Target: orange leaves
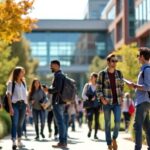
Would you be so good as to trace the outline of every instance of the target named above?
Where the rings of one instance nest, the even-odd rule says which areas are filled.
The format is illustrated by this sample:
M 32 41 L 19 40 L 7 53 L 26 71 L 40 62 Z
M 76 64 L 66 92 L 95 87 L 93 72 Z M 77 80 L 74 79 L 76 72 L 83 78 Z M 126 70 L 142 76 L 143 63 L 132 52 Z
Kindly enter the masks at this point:
M 35 26 L 35 24 L 37 20 L 35 19 L 30 18 L 28 15 L 31 11 L 34 0 L 21 0 L 18 2 L 13 1 L 15 0 L 7 0 L 5 1 L 0 3 L 0 40 L 3 41 L 8 42 L 8 43 L 20 40 L 20 39 L 22 32 L 30 32 Z

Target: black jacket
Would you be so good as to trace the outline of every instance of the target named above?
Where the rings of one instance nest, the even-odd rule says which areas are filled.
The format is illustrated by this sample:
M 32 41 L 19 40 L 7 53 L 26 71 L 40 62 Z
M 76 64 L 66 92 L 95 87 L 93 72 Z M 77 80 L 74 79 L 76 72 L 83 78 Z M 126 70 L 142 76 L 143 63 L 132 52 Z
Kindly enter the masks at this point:
M 65 77 L 61 71 L 60 69 L 59 71 L 57 71 L 54 75 L 54 80 L 52 84 L 52 88 L 49 88 L 48 90 L 50 94 L 53 94 L 52 99 L 52 105 L 59 103 L 57 104 L 63 104 L 64 102 L 62 100 L 61 95 L 64 83 L 64 81 Z

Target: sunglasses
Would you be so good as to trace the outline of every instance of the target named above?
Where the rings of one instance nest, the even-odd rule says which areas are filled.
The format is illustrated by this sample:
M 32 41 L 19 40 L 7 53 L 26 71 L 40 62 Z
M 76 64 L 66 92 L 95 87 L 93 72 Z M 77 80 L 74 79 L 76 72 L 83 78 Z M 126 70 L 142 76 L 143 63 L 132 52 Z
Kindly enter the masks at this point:
M 111 60 L 111 62 L 116 63 L 119 61 L 117 60 Z

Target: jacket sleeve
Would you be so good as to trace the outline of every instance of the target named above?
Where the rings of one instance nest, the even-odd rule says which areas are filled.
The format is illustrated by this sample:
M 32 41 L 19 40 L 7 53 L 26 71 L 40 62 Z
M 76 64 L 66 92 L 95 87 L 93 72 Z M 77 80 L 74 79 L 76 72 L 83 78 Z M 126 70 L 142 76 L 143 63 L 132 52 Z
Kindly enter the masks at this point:
M 63 85 L 64 79 L 63 75 L 59 75 L 55 76 L 53 87 L 48 89 L 48 91 L 50 94 L 61 93 L 62 89 L 63 89 Z
M 102 83 L 102 72 L 100 72 L 97 79 L 96 90 L 96 94 L 98 98 L 103 97 L 104 97 L 104 95 L 102 87 L 103 86 Z
M 84 100 L 88 100 L 88 97 L 86 95 L 88 83 L 87 82 L 84 86 L 82 93 L 82 99 Z

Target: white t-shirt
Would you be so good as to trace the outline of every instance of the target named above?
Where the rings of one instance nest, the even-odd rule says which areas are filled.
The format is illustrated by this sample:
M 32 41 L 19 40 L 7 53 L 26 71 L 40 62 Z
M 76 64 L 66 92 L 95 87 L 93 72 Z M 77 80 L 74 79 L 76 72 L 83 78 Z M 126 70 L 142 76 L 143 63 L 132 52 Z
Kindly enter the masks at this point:
M 19 84 L 16 82 L 15 81 L 15 86 L 14 91 L 12 96 L 12 82 L 9 82 L 8 84 L 6 93 L 9 93 L 12 97 L 12 103 L 16 103 L 17 101 L 24 100 L 24 101 L 27 105 L 27 93 L 26 84 L 25 87 L 23 83 Z

